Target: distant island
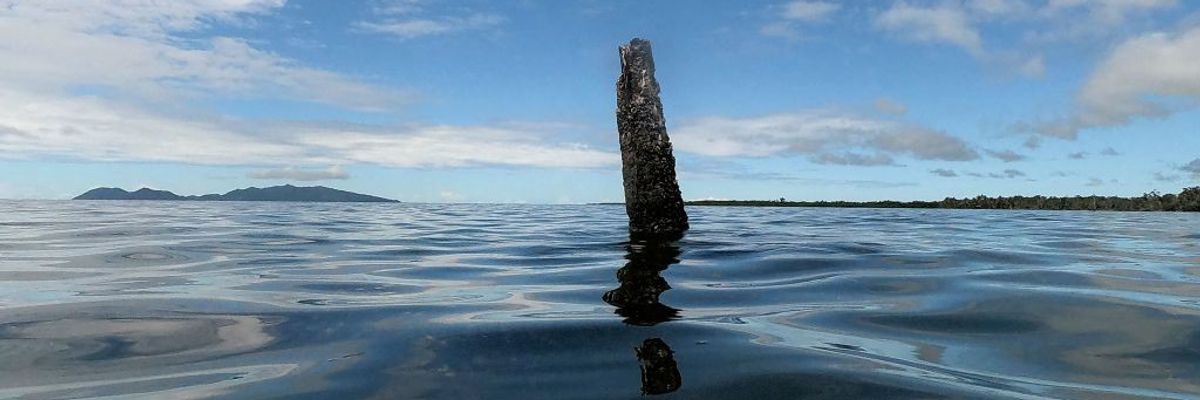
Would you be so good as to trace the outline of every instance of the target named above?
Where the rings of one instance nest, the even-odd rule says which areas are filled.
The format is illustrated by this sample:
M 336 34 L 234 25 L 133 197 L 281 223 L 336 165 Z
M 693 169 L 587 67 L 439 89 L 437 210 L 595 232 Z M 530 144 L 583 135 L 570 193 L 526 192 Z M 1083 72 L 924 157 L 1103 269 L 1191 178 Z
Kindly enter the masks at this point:
M 784 197 L 777 200 L 711 200 L 687 201 L 686 205 L 701 206 L 785 207 L 885 208 L 930 208 L 953 209 L 1015 209 L 1038 210 L 1087 210 L 1110 211 L 1200 211 L 1200 187 L 1184 188 L 1179 194 L 1163 194 L 1156 192 L 1147 193 L 1138 197 L 1090 196 L 1057 197 L 1035 196 L 990 197 L 981 195 L 973 198 L 960 199 L 949 197 L 939 201 L 867 201 L 863 202 L 841 201 L 787 201 Z
M 298 202 L 399 202 L 395 200 L 356 193 L 321 186 L 307 187 L 299 187 L 288 185 L 260 188 L 254 187 L 233 190 L 224 194 L 209 194 L 198 196 L 181 196 L 169 191 L 142 188 L 132 192 L 123 189 L 105 187 L 92 189 L 80 195 L 73 198 L 73 200 L 153 200 L 176 201 L 275 201 Z

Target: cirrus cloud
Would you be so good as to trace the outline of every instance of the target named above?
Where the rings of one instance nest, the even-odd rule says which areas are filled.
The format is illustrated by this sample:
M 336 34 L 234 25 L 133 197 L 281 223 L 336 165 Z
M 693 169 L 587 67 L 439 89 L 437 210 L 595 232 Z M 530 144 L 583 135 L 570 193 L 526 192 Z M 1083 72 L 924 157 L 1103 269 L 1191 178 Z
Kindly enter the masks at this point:
M 825 1 L 795 0 L 783 4 L 777 7 L 776 19 L 760 28 L 759 32 L 764 35 L 781 37 L 791 39 L 797 39 L 801 36 L 797 31 L 797 24 L 808 24 L 826 21 L 842 8 L 841 4 Z
M 404 19 L 388 19 L 380 21 L 360 21 L 354 24 L 354 28 L 357 32 L 386 34 L 399 39 L 411 39 L 419 37 L 437 35 L 470 30 L 480 30 L 497 26 L 506 19 L 496 15 L 479 13 L 460 17 L 443 17 L 435 19 L 426 18 Z
M 809 21 L 814 21 L 823 19 L 840 9 L 841 5 L 836 3 L 821 1 L 814 1 L 796 0 L 783 5 L 781 17 L 788 20 Z
M 351 26 L 351 30 L 359 33 L 382 34 L 401 40 L 405 40 L 428 36 L 434 36 L 476 30 L 484 30 L 493 28 L 505 22 L 505 18 L 499 15 L 481 12 L 471 12 L 460 15 L 430 15 L 424 0 L 393 0 L 380 3 L 374 9 L 375 19 L 355 21 Z

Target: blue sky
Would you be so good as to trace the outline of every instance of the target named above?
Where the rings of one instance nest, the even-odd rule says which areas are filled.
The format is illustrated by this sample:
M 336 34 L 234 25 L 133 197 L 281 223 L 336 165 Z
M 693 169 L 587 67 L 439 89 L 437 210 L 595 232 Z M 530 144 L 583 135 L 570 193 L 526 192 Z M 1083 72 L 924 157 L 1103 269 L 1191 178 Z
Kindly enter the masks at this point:
M 1092 194 L 1135 195 L 1152 190 L 1171 192 L 1200 183 L 1200 67 L 1200 4 L 1171 0 L 785 1 L 706 2 L 369 0 L 340 2 L 296 0 L 60 1 L 0 0 L 0 137 L 0 198 L 68 198 L 95 186 L 153 187 L 191 195 L 278 184 L 323 185 L 410 201 L 569 203 L 622 200 L 614 117 L 617 47 L 634 36 L 651 39 L 685 199 L 939 199 L 946 196 L 1036 194 L 1059 195 Z

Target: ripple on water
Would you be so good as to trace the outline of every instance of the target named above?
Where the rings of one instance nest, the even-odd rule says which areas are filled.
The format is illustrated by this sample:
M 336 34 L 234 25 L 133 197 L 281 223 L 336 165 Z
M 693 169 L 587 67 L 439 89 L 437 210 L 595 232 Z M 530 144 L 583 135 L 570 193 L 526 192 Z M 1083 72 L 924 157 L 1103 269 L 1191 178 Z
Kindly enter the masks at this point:
M 107 254 L 86 257 L 72 262 L 83 267 L 97 257 L 104 267 L 137 267 L 177 265 L 191 261 L 190 257 L 182 253 L 165 248 L 138 248 L 134 249 L 127 249 Z
M 273 292 L 284 294 L 299 293 L 319 293 L 333 295 L 342 295 L 350 297 L 406 294 L 417 293 L 423 290 L 422 286 L 382 283 L 356 282 L 314 282 L 271 280 L 270 281 L 251 284 L 239 287 L 242 290 Z
M 865 322 L 883 327 L 952 335 L 969 334 L 1012 334 L 1033 332 L 1041 328 L 1039 322 L 1005 315 L 968 313 L 970 314 L 916 315 L 882 315 L 866 317 Z
M 496 274 L 503 271 L 504 269 L 472 266 L 428 266 L 424 267 L 415 267 L 400 269 L 379 270 L 369 273 L 375 276 L 419 279 L 453 281 L 470 280 L 481 280 L 490 275 Z
M 622 206 L 88 202 L 0 202 L 0 398 L 150 397 L 155 398 L 633 398 L 656 393 L 668 398 L 1200 398 L 1200 257 L 1196 243 L 1200 214 L 692 207 L 693 230 L 680 242 L 667 245 L 628 242 Z

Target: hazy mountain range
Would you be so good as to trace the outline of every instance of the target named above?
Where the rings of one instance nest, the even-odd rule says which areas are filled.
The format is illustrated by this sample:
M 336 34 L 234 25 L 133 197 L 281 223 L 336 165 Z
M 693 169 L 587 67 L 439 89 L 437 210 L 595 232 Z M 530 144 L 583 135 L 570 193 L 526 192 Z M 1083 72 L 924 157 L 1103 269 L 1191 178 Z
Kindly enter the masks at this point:
M 169 191 L 143 188 L 131 192 L 120 188 L 114 188 L 104 187 L 92 189 L 74 198 L 74 200 L 156 200 L 179 201 L 281 201 L 304 202 L 399 202 L 395 200 L 320 186 L 308 187 L 299 187 L 291 185 L 283 185 L 264 188 L 253 187 L 233 190 L 224 194 L 209 194 L 198 196 L 181 196 Z

